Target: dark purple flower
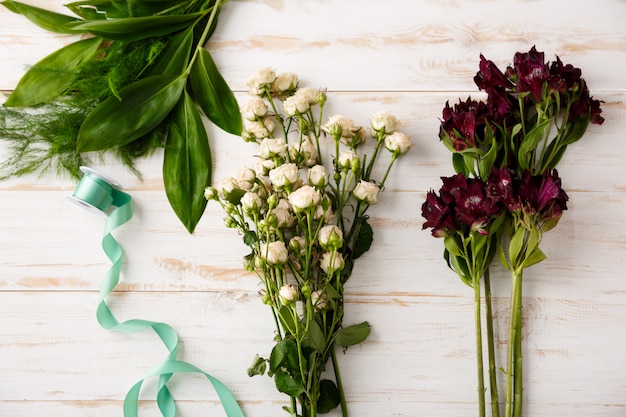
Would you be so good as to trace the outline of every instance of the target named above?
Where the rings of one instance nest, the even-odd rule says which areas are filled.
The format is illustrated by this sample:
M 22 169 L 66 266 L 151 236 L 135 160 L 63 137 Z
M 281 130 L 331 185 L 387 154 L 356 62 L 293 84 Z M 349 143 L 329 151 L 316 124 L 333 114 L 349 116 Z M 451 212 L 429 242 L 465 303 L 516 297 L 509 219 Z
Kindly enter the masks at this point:
M 506 167 L 499 169 L 501 168 L 493 167 L 487 182 L 487 194 L 491 199 L 500 203 L 504 207 L 508 207 L 512 200 L 513 196 L 513 183 L 510 169 Z
M 562 94 L 577 88 L 579 83 L 581 80 L 581 70 L 570 64 L 564 65 L 558 56 L 557 56 L 555 61 L 551 63 L 549 71 L 551 76 L 550 82 L 550 88 L 554 91 L 556 91 Z
M 469 179 L 467 188 L 461 191 L 456 206 L 456 217 L 459 222 L 471 227 L 470 230 L 474 230 L 485 236 L 488 232 L 486 229 L 489 224 L 490 218 L 502 210 L 497 200 L 493 200 L 488 196 L 486 184 L 480 180 L 474 179 Z
M 549 69 L 544 61 L 544 53 L 536 50 L 534 45 L 528 53 L 516 53 L 514 57 L 514 67 L 517 78 L 517 93 L 530 92 L 535 101 L 540 101 L 542 98 L 542 93 L 544 84 L 549 81 L 551 77 Z
M 445 237 L 452 231 L 458 230 L 458 227 L 452 216 L 452 209 L 451 205 L 446 203 L 432 190 L 427 193 L 426 201 L 422 205 L 422 215 L 426 220 L 421 229 L 432 228 L 432 235 L 436 237 Z
M 442 113 L 443 119 L 441 123 L 440 132 L 440 139 L 446 141 L 458 152 L 468 148 L 474 148 L 478 146 L 478 141 L 482 141 L 484 135 L 485 123 L 488 116 L 488 109 L 485 103 L 468 98 L 465 102 L 461 101 L 451 107 L 447 101 Z
M 588 89 L 585 82 L 582 78 L 580 81 L 580 86 L 581 90 L 577 98 L 573 103 L 570 109 L 568 120 L 568 122 L 572 122 L 579 118 L 587 119 L 588 118 L 591 123 L 600 125 L 604 122 L 604 118 L 601 115 L 602 111 L 600 107 L 601 102 L 590 97 Z
M 514 203 L 512 209 L 517 210 L 521 209 L 524 213 L 533 216 L 537 215 L 539 220 L 545 223 L 558 220 L 567 207 L 568 196 L 561 186 L 561 180 L 556 169 L 547 170 L 541 175 L 533 175 L 528 171 L 524 171 L 517 187 L 517 204 Z
M 487 60 L 481 53 L 480 58 L 479 70 L 475 76 L 474 81 L 480 90 L 483 90 L 488 92 L 493 89 L 501 89 L 512 88 L 513 84 L 491 60 Z
M 442 182 L 443 184 L 440 190 L 441 199 L 448 204 L 456 205 L 461 195 L 462 191 L 468 187 L 468 180 L 463 174 L 459 173 L 451 177 L 441 177 Z

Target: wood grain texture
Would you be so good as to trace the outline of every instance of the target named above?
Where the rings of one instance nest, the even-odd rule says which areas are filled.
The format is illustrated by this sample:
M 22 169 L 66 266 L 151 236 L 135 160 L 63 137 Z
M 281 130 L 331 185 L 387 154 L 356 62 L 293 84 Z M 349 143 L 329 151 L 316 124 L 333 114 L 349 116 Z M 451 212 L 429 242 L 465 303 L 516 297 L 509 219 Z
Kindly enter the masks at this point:
M 626 178 L 624 135 L 626 131 L 626 83 L 622 72 L 626 61 L 626 2 L 621 0 L 585 1 L 394 0 L 382 3 L 371 0 L 320 0 L 301 2 L 282 0 L 233 0 L 225 6 L 217 31 L 207 46 L 241 104 L 247 100 L 245 83 L 250 74 L 264 65 L 299 74 L 304 85 L 329 89 L 326 114 L 342 113 L 365 125 L 375 111 L 386 110 L 397 115 L 415 144 L 388 180 L 389 186 L 371 213 L 375 236 L 373 248 L 358 262 L 346 292 L 346 324 L 368 320 L 374 328 L 369 339 L 340 356 L 351 415 L 361 417 L 476 416 L 471 290 L 445 267 L 442 243 L 423 231 L 419 208 L 428 189 L 440 187 L 439 177 L 452 174 L 450 156 L 436 136 L 444 102 L 480 96 L 472 82 L 481 52 L 501 66 L 510 63 L 514 53 L 532 46 L 581 68 L 593 95 L 603 101 L 604 126 L 591 126 L 583 139 L 571 147 L 558 168 L 571 201 L 558 227 L 545 236 L 543 246 L 548 259 L 525 273 L 524 335 L 526 416 L 625 417 L 626 413 Z M 76 186 L 72 180 L 49 175 L 8 179 L 0 184 L 0 416 L 22 417 L 40 415 L 65 417 L 122 415 L 121 404 L 128 388 L 166 355 L 163 347 L 151 332 L 129 335 L 102 330 L 94 319 L 98 288 L 109 263 L 99 247 L 103 222 L 66 200 Z M 258 280 L 241 267 L 244 246 L 235 231 L 224 228 L 220 209 L 210 203 L 193 236 L 188 235 L 173 214 L 164 193 L 161 172 L 162 154 L 158 153 L 138 165 L 144 177 L 139 180 L 112 159 L 92 166 L 121 182 L 134 199 L 135 218 L 114 233 L 126 252 L 122 281 L 109 301 L 117 317 L 167 321 L 178 331 L 183 342 L 181 356 L 222 380 L 235 393 L 248 417 L 278 416 L 285 401 L 267 377 L 248 378 L 245 371 L 255 354 L 268 355 L 272 336 L 271 317 L 257 298 Z M 12 91 L 26 67 L 76 37 L 50 34 L 0 7 L 0 91 Z M 172 386 L 183 416 L 221 415 L 216 397 L 205 380 L 194 376 L 177 378 Z M 216 179 L 234 175 L 241 166 L 253 164 L 253 146 L 210 127 Z M 493 270 L 499 357 L 506 354 L 509 278 L 502 267 Z M 63 12 L 62 1 L 29 0 L 30 4 Z M 152 400 L 142 402 L 141 415 L 159 416 Z M 0 141 L 0 159 L 8 153 L 8 144 Z M 151 398 L 154 383 L 147 388 L 145 398 Z

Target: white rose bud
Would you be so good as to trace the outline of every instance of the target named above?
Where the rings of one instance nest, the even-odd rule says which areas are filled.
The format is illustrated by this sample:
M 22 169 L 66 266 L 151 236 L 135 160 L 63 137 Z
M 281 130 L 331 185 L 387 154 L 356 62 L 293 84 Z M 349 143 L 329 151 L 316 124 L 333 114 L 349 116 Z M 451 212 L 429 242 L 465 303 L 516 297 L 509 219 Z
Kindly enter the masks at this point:
M 406 154 L 412 145 L 409 136 L 404 133 L 397 131 L 385 137 L 385 147 L 396 156 L 402 155 Z
M 289 305 L 298 300 L 299 296 L 298 287 L 293 284 L 285 285 L 280 288 L 279 292 L 279 296 L 282 304 L 286 306 Z
M 247 83 L 249 94 L 254 95 L 261 95 L 265 92 L 265 88 L 270 87 L 276 78 L 276 72 L 271 68 L 263 68 L 252 75 Z
M 362 180 L 354 187 L 353 194 L 357 200 L 363 201 L 370 205 L 373 205 L 377 203 L 377 198 L 380 188 L 376 184 L 366 181 Z
M 323 165 L 316 165 L 308 170 L 307 177 L 307 181 L 309 185 L 322 189 L 328 184 L 328 173 Z
M 264 159 L 269 159 L 274 157 L 278 157 L 283 158 L 286 156 L 287 147 L 288 147 L 284 139 L 274 139 L 266 138 L 261 141 L 259 148 L 260 157 Z
M 284 208 L 275 208 L 272 213 L 276 220 L 276 226 L 281 229 L 291 226 L 295 220 L 295 218 L 289 210 Z
M 321 311 L 325 309 L 327 305 L 327 295 L 321 290 L 317 290 L 311 293 L 311 301 L 316 311 Z
M 297 74 L 293 73 L 282 73 L 277 76 L 272 86 L 272 90 L 279 94 L 287 93 L 293 90 L 297 87 L 298 82 L 298 78 Z
M 325 208 L 321 204 L 316 207 L 314 214 L 314 219 L 319 220 L 320 220 L 325 223 L 329 223 L 335 220 L 336 216 L 335 212 L 333 212 L 332 207 L 333 206 L 329 206 Z
M 293 96 L 289 97 L 285 100 L 283 104 L 285 113 L 290 116 L 294 116 L 298 114 L 306 113 L 310 109 L 310 105 L 306 97 L 301 96 L 294 94 Z
M 256 193 L 250 192 L 246 192 L 242 197 L 240 201 L 244 212 L 248 214 L 258 212 L 262 205 L 261 199 Z
M 209 201 L 214 200 L 217 198 L 217 190 L 213 187 L 206 187 L 204 193 L 204 195 L 205 199 Z
M 344 170 L 350 170 L 353 164 L 353 161 L 359 161 L 358 154 L 353 150 L 348 150 L 344 151 L 341 151 L 337 159 L 337 163 L 338 167 Z
M 359 145 L 365 142 L 366 138 L 365 130 L 361 127 L 354 127 L 350 131 L 352 136 L 342 136 L 340 139 L 341 143 L 351 148 L 355 148 Z
M 312 166 L 317 164 L 318 156 L 318 152 L 316 146 L 310 140 L 306 139 L 299 144 L 295 145 L 290 148 L 289 152 L 292 160 L 302 163 L 306 166 Z
M 326 225 L 319 230 L 318 239 L 321 247 L 326 250 L 336 250 L 340 248 L 343 244 L 343 235 L 341 229 L 335 225 Z
M 240 169 L 237 176 L 237 181 L 239 188 L 244 189 L 242 190 L 250 191 L 253 187 L 255 183 L 256 177 L 256 172 L 252 169 L 247 167 L 243 167 L 245 168 Z
M 218 197 L 223 200 L 227 200 L 229 197 L 231 192 L 236 189 L 239 189 L 238 183 L 235 178 L 230 177 L 221 180 L 216 184 L 215 188 L 217 192 Z
M 336 271 L 340 271 L 344 266 L 344 262 L 342 257 L 340 253 L 336 252 L 325 252 L 322 256 L 320 263 L 320 267 L 321 267 L 323 271 L 330 275 Z
M 320 193 L 314 188 L 308 185 L 305 185 L 293 192 L 287 197 L 289 201 L 295 210 L 300 211 L 306 210 L 319 204 L 321 197 Z
M 395 116 L 383 111 L 376 113 L 371 117 L 371 123 L 372 135 L 376 137 L 376 133 L 390 134 L 396 131 L 398 125 L 398 121 Z
M 257 171 L 261 173 L 261 175 L 267 176 L 271 170 L 275 168 L 276 164 L 272 159 L 264 159 L 266 160 L 261 160 L 256 164 Z
M 261 121 L 254 121 L 247 124 L 246 129 L 247 133 L 248 133 L 253 137 L 257 139 L 264 139 L 270 137 L 270 131 L 265 124 Z
M 289 244 L 289 248 L 296 254 L 300 256 L 304 256 L 306 253 L 306 242 L 304 238 L 300 236 L 295 236 L 290 239 Z
M 250 121 L 254 121 L 265 116 L 268 111 L 268 107 L 264 100 L 259 97 L 256 97 L 247 102 L 242 108 L 241 111 L 242 114 L 245 119 Z
M 352 120 L 341 115 L 332 115 L 328 120 L 322 127 L 323 130 L 329 134 L 334 137 L 350 137 L 355 128 Z
M 280 241 L 273 241 L 275 242 L 265 243 L 261 244 L 259 256 L 267 262 L 267 264 L 271 266 L 276 265 L 280 265 L 286 263 L 288 259 L 288 252 L 284 242 Z
M 298 181 L 299 177 L 299 171 L 297 165 L 290 163 L 281 165 L 273 169 L 269 173 L 269 178 L 273 186 L 278 188 L 282 188 L 290 186 L 294 184 Z
M 319 90 L 315 89 L 311 87 L 304 87 L 302 88 L 301 88 L 296 91 L 295 95 L 304 100 L 310 105 L 318 104 L 318 100 Z

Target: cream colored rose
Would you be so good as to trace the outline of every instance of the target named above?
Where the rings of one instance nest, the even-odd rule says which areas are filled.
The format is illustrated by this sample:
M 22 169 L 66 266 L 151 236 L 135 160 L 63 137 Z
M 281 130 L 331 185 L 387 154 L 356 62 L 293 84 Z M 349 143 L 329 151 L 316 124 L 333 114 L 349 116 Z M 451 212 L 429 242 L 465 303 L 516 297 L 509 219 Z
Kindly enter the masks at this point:
M 298 89 L 295 94 L 295 95 L 304 100 L 311 106 L 317 103 L 318 101 L 319 90 L 315 89 L 311 87 L 304 87 L 299 89 Z
M 406 154 L 412 145 L 409 136 L 404 133 L 397 131 L 385 137 L 385 146 L 389 151 L 393 153 L 397 156 Z
M 344 116 L 340 115 L 332 115 L 328 120 L 322 127 L 323 130 L 329 134 L 334 137 L 351 137 L 355 129 L 354 124 L 352 120 Z
M 341 151 L 337 159 L 337 164 L 340 169 L 350 170 L 356 160 L 358 164 L 359 159 L 358 154 L 353 150 L 348 150 L 344 151 Z
M 318 152 L 316 147 L 309 139 L 304 139 L 301 143 L 292 145 L 289 150 L 290 157 L 294 161 L 298 161 L 301 165 L 310 166 L 317 164 L 318 158 Z
M 290 239 L 289 244 L 289 248 L 296 254 L 300 256 L 304 256 L 306 253 L 306 242 L 304 238 L 300 236 L 295 236 Z
M 275 139 L 266 138 L 262 140 L 259 146 L 259 156 L 264 159 L 269 159 L 274 157 L 278 157 L 282 158 L 286 157 L 287 145 L 283 138 Z
M 260 245 L 260 251 L 259 256 L 266 261 L 267 264 L 271 266 L 276 265 L 280 265 L 286 263 L 288 259 L 288 252 L 284 242 L 280 241 L 275 241 L 268 243 L 264 243 Z
M 251 76 L 247 84 L 249 94 L 254 95 L 262 95 L 266 88 L 270 87 L 276 78 L 276 72 L 271 68 L 267 67 L 259 70 Z
M 229 197 L 232 191 L 239 188 L 236 178 L 229 177 L 221 180 L 216 184 L 215 189 L 219 198 L 226 201 Z
M 326 250 L 336 250 L 340 248 L 343 244 L 343 234 L 340 228 L 335 225 L 326 225 L 321 228 L 318 235 L 318 240 L 322 248 Z
M 334 251 L 332 252 L 325 252 L 322 256 L 320 262 L 320 266 L 325 273 L 330 274 L 340 270 L 344 268 L 344 262 L 342 257 L 340 253 Z
M 259 97 L 256 97 L 247 102 L 241 109 L 241 113 L 245 119 L 250 121 L 254 121 L 265 116 L 268 111 L 268 107 L 265 101 Z
M 293 192 L 287 197 L 289 201 L 295 210 L 300 211 L 316 206 L 320 202 L 321 196 L 319 192 L 315 188 L 308 185 L 305 185 Z
M 276 220 L 276 227 L 280 229 L 284 228 L 289 227 L 294 223 L 295 219 L 294 215 L 292 214 L 290 210 L 283 208 L 276 208 L 272 210 L 272 214 Z
M 308 170 L 307 175 L 307 181 L 309 185 L 322 189 L 328 184 L 328 174 L 325 167 L 322 165 L 316 165 Z
M 298 286 L 292 284 L 282 286 L 279 290 L 279 296 L 282 304 L 286 306 L 291 304 L 299 299 L 299 295 Z
M 281 165 L 273 169 L 269 173 L 269 177 L 270 181 L 274 187 L 281 188 L 295 184 L 299 178 L 299 172 L 298 168 L 296 164 L 289 163 Z
M 293 73 L 283 73 L 278 75 L 274 81 L 272 86 L 272 90 L 279 94 L 287 92 L 294 90 L 297 86 L 298 82 L 298 78 L 297 74 Z
M 376 133 L 380 132 L 386 134 L 390 134 L 396 131 L 398 125 L 398 121 L 395 116 L 392 115 L 384 111 L 376 113 L 371 117 L 371 123 L 372 135 L 376 137 Z
M 258 212 L 262 205 L 261 199 L 256 193 L 250 192 L 246 192 L 241 198 L 240 202 L 245 213 L 253 213 Z
M 239 171 L 236 179 L 239 187 L 244 190 L 249 191 L 253 188 L 256 180 L 256 173 L 253 169 L 246 167 L 242 167 Z
M 316 290 L 311 293 L 311 301 L 316 311 L 320 311 L 325 309 L 327 305 L 327 295 L 321 290 Z
M 287 115 L 292 116 L 305 113 L 310 109 L 310 105 L 307 98 L 297 94 L 295 94 L 292 96 L 287 98 L 283 103 L 284 110 Z
M 380 188 L 376 184 L 367 181 L 361 180 L 356 186 L 353 191 L 353 194 L 357 200 L 365 202 L 370 205 L 373 205 L 377 203 L 377 198 Z

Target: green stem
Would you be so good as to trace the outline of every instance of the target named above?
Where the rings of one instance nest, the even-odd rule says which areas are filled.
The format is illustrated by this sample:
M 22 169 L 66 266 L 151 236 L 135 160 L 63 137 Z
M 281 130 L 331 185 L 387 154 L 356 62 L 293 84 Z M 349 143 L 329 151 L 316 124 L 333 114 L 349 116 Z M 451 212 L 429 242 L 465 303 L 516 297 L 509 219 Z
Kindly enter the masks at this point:
M 480 277 L 473 279 L 474 297 L 475 328 L 476 344 L 477 375 L 478 381 L 478 389 L 479 417 L 485 417 L 485 395 L 484 376 L 483 361 L 482 342 L 481 319 L 481 304 L 480 281 Z
M 506 392 L 506 398 L 505 417 L 517 416 L 521 417 L 522 383 L 521 365 L 522 361 L 521 354 L 521 323 L 522 301 L 522 269 L 512 271 L 512 278 L 511 299 L 509 325 L 509 341 L 507 359 Z
M 485 271 L 484 275 L 486 315 L 487 337 L 488 346 L 489 374 L 490 388 L 492 412 L 492 417 L 499 417 L 499 406 L 497 382 L 497 378 L 495 358 L 495 350 L 494 335 L 492 306 L 489 269 L 487 268 Z
M 335 350 L 334 345 L 331 349 L 331 358 L 337 386 L 339 392 L 341 408 L 342 412 L 342 417 L 348 417 L 348 410 L 343 388 L 342 381 L 339 369 Z

